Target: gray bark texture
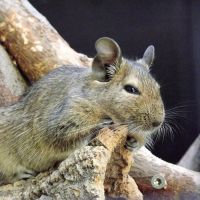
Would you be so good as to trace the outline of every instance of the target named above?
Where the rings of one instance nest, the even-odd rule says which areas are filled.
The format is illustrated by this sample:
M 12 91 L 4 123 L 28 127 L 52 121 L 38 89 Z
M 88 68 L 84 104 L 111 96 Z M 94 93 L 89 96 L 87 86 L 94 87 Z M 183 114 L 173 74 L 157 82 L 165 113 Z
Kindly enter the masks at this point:
M 56 168 L 40 174 L 36 178 L 25 181 L 20 181 L 13 184 L 5 185 L 0 187 L 0 199 L 4 200 L 33 199 L 47 200 L 76 199 L 119 199 L 142 200 L 144 195 L 145 199 L 185 199 L 190 200 L 191 194 L 193 199 L 200 199 L 200 174 L 166 162 L 152 155 L 148 150 L 144 148 L 133 154 L 133 153 L 124 148 L 127 132 L 125 126 L 114 130 L 107 128 L 101 130 L 98 136 L 88 145 L 72 154 Z M 92 59 L 73 50 L 62 38 L 43 16 L 34 9 L 27 0 L 0 0 L 0 41 L 3 45 L 0 49 L 0 106 L 5 106 L 13 103 L 17 101 L 30 83 L 36 81 L 51 70 L 64 64 L 72 64 L 82 66 L 91 66 Z M 160 189 L 156 189 L 152 185 L 151 180 L 155 175 L 159 175 L 166 180 L 166 186 Z
M 103 186 L 106 168 L 106 163 L 109 159 L 109 155 L 108 151 L 103 147 L 93 147 L 87 146 L 79 151 L 77 151 L 65 161 L 61 163 L 57 170 L 56 170 L 49 175 L 44 173 L 39 175 L 36 179 L 25 182 L 22 181 L 17 183 L 13 186 L 10 185 L 2 187 L 0 190 L 0 198 L 7 200 L 36 199 L 78 199 L 99 199 L 97 200 L 104 199 L 104 191 Z
M 200 152 L 199 154 L 200 150 L 200 135 L 198 135 L 198 136 L 193 143 L 186 152 L 179 162 L 178 165 L 182 166 L 188 169 L 200 172 Z
M 11 60 L 4 48 L 0 45 L 0 106 L 5 106 L 13 103 L 17 101 L 21 95 L 22 95 L 27 87 L 27 85 L 25 81 L 22 77 L 17 68 L 16 69 L 16 64 L 13 62 Z

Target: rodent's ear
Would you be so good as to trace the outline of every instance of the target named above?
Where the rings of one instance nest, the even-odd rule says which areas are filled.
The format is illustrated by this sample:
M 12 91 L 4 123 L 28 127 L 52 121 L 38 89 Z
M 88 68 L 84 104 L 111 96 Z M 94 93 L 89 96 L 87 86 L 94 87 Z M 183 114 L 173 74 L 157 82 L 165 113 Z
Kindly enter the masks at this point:
M 153 45 L 152 45 L 148 46 L 148 47 L 145 51 L 143 55 L 142 62 L 146 65 L 148 66 L 146 67 L 150 67 L 153 63 L 155 55 L 155 49 Z
M 102 82 L 107 81 L 109 81 L 114 75 L 119 67 L 121 63 L 122 56 L 121 55 L 121 50 L 119 46 L 113 39 L 106 37 L 102 37 L 96 41 L 95 46 L 97 53 L 97 54 L 94 58 L 92 65 L 92 69 L 93 75 L 95 79 Z

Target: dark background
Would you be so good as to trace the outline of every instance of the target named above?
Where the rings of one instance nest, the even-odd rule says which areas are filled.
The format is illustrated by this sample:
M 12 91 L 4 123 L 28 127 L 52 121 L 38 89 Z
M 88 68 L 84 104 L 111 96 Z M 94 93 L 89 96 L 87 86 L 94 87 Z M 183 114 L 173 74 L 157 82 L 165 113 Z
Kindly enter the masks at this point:
M 174 163 L 178 161 L 196 137 L 200 131 L 199 125 L 200 119 L 200 90 L 200 2 L 190 0 L 162 1 L 148 0 L 150 1 L 138 0 L 103 0 L 29 0 L 50 22 L 72 47 L 72 48 L 89 56 L 95 56 L 94 43 L 99 37 L 106 36 L 114 38 L 120 44 L 124 57 L 133 58 L 141 57 L 144 51 L 148 45 L 153 44 L 156 50 L 156 59 L 152 68 L 152 73 L 161 85 L 162 95 L 166 109 L 177 107 L 177 112 L 179 117 L 174 117 L 174 132 L 173 137 L 167 135 L 160 138 L 154 146 L 153 153 L 166 160 Z M 179 128 L 175 128 L 177 124 Z

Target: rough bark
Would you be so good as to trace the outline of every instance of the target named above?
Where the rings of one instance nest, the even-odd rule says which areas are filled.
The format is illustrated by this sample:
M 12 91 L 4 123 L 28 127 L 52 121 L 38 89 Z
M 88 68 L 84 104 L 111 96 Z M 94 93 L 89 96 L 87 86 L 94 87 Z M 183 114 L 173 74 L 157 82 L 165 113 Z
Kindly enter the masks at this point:
M 23 199 L 27 200 L 38 199 L 48 199 L 46 200 L 55 199 L 72 199 L 76 200 L 95 199 L 100 200 L 105 199 L 104 182 L 106 174 L 109 173 L 107 180 L 111 178 L 116 181 L 115 185 L 121 186 L 120 187 L 120 191 L 116 190 L 118 187 L 113 188 L 113 182 L 106 181 L 106 188 L 111 188 L 113 189 L 107 192 L 108 197 L 111 193 L 109 192 L 112 191 L 112 196 L 120 196 L 132 200 L 142 200 L 142 196 L 135 182 L 128 174 L 132 157 L 132 153 L 125 149 L 124 145 L 127 131 L 122 127 L 116 130 L 115 132 L 109 129 L 103 129 L 97 137 L 87 146 L 75 152 L 59 165 L 58 169 L 48 173 L 42 173 L 34 179 L 26 181 L 20 181 L 12 185 L 8 185 L 0 187 L 0 199 L 5 200 L 17 200 Z M 112 169 L 117 169 L 116 173 L 110 174 L 111 170 L 111 166 L 107 167 L 110 163 L 111 157 L 113 157 L 120 162 L 113 162 L 112 163 Z M 123 161 L 120 157 L 124 157 Z M 127 158 L 129 158 L 127 162 Z M 119 165 L 119 163 L 123 164 Z
M 142 196 L 135 183 L 135 180 L 147 199 L 149 198 L 160 197 L 157 199 L 171 199 L 175 198 L 179 195 L 186 199 L 183 195 L 191 195 L 192 191 L 196 197 L 199 197 L 199 174 L 162 161 L 154 156 L 146 150 L 141 150 L 133 156 L 135 160 L 132 166 L 132 154 L 123 148 L 123 146 L 126 136 L 126 129 L 113 131 L 106 128 L 91 144 L 91 145 L 77 151 L 64 161 L 60 165 L 57 170 L 37 176 L 36 179 L 23 182 L 18 182 L 13 185 L 9 185 L 0 187 L 0 194 L 1 199 L 81 199 L 104 199 L 104 187 L 108 196 L 113 197 L 120 196 L 121 198 L 136 199 L 141 199 Z M 0 40 L 6 48 L 10 55 L 15 59 L 17 64 L 30 81 L 35 81 L 54 68 L 64 64 L 85 65 L 90 65 L 92 60 L 83 55 L 76 52 L 64 41 L 44 17 L 40 14 L 25 0 L 0 0 Z M 167 185 L 165 189 L 158 190 L 153 188 L 150 182 L 151 177 L 158 174 L 164 176 L 167 181 Z M 134 181 L 128 174 L 129 170 Z

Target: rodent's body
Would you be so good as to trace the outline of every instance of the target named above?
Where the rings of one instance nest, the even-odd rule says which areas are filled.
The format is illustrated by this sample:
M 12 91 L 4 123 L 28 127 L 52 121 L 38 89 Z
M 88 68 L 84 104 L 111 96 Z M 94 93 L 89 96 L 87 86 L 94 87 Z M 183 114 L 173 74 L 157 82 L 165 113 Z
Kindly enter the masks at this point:
M 54 70 L 37 82 L 31 88 L 18 103 L 6 108 L 0 108 L 0 172 L 5 180 L 9 182 L 24 178 L 27 178 L 37 172 L 44 171 L 51 167 L 56 163 L 65 159 L 69 154 L 89 141 L 94 134 L 94 129 L 104 124 L 109 117 L 115 123 L 127 125 L 130 133 L 139 132 L 134 136 L 141 144 L 140 137 L 144 139 L 144 135 L 152 132 L 157 129 L 164 119 L 164 109 L 159 91 L 159 86 L 149 73 L 145 63 L 138 61 L 129 61 L 125 59 L 120 60 L 118 68 L 115 60 L 118 59 L 117 54 L 110 55 L 110 51 L 116 52 L 118 48 L 117 44 L 111 39 L 105 38 L 100 42 L 100 49 L 97 43 L 97 50 L 99 53 L 95 58 L 93 64 L 93 70 L 85 67 L 71 66 L 65 66 Z M 141 94 L 133 95 L 123 89 L 127 86 L 134 85 L 139 89 Z M 114 73 L 112 70 L 114 65 L 107 66 L 110 57 L 114 59 L 115 67 Z M 99 60 L 103 63 L 106 70 L 102 71 L 102 65 L 99 69 Z M 102 50 L 102 42 L 103 40 L 103 48 L 106 44 L 106 51 Z M 114 60 L 110 60 L 108 64 L 112 64 Z M 105 55 L 109 55 L 107 60 Z M 106 64 L 102 61 L 106 60 Z
M 24 171 L 24 169 L 37 171 L 37 172 L 45 170 L 52 166 L 57 162 L 63 160 L 78 147 L 79 147 L 87 141 L 91 135 L 89 131 L 100 123 L 101 119 L 97 109 L 92 107 L 95 106 L 95 99 L 91 99 L 87 94 L 88 79 L 87 74 L 88 68 L 79 68 L 75 66 L 65 66 L 67 67 L 62 67 L 52 72 L 43 79 L 37 82 L 25 96 L 17 104 L 7 108 L 0 108 L 0 114 L 1 118 L 0 123 L 0 137 L 1 141 L 0 150 L 0 171 L 6 172 L 11 175 L 16 173 L 16 169 Z M 81 129 L 86 129 L 85 131 Z

